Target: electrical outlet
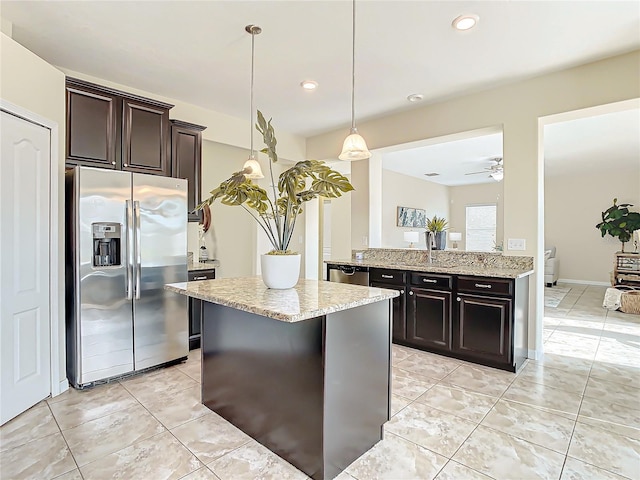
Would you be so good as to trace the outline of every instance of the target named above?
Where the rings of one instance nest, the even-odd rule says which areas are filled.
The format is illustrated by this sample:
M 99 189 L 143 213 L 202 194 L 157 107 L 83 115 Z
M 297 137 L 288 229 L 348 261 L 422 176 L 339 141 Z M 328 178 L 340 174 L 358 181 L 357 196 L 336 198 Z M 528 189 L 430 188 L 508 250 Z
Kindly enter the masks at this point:
M 526 243 L 525 239 L 508 239 L 507 248 L 509 250 L 518 250 L 522 251 L 526 250 Z
M 368 244 L 368 238 L 367 236 L 363 236 L 362 239 L 362 244 L 363 246 L 367 246 Z
M 303 242 L 303 236 L 301 235 L 299 235 L 299 244 L 302 244 Z

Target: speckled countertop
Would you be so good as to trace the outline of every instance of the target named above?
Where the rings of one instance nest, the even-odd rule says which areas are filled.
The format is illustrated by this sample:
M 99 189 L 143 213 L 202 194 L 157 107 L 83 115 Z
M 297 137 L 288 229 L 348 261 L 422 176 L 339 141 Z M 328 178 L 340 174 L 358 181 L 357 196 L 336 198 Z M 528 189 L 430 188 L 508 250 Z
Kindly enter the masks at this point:
M 361 261 L 351 260 L 332 260 L 324 262 L 329 264 L 385 268 L 390 269 L 420 272 L 431 273 L 437 273 L 457 275 L 466 275 L 499 278 L 519 278 L 533 274 L 533 269 L 525 269 L 505 268 L 489 267 L 481 265 L 475 266 L 471 265 L 457 266 L 441 266 L 437 264 L 407 264 L 379 261 L 369 261 L 365 260 Z
M 218 260 L 210 260 L 212 261 L 201 262 L 187 263 L 188 271 L 210 270 L 219 267 L 220 263 Z
M 429 264 L 427 260 L 427 251 L 415 249 L 368 249 L 363 252 L 364 260 L 349 259 L 324 261 L 330 264 L 356 266 L 373 267 L 420 272 L 478 276 L 498 278 L 519 278 L 531 275 L 533 271 L 533 257 L 505 256 L 499 253 L 452 251 L 433 251 L 433 263 Z
M 254 277 L 230 278 L 168 284 L 164 288 L 181 294 L 244 311 L 261 315 L 286 322 L 295 322 L 384 300 L 390 299 L 399 295 L 396 290 L 392 290 L 314 280 L 300 279 L 294 288 L 285 290 L 268 289 L 258 275 Z

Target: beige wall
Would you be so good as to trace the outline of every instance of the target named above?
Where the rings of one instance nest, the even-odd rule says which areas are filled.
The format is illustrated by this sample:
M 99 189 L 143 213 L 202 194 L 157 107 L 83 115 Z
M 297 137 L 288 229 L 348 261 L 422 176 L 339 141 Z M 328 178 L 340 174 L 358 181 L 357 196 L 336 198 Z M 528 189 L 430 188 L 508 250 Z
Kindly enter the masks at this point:
M 429 219 L 435 215 L 449 219 L 449 187 L 432 182 L 405 175 L 389 170 L 383 170 L 382 181 L 382 248 L 407 248 L 408 244 L 404 240 L 403 235 L 405 231 L 415 230 L 421 232 L 417 248 L 426 248 L 426 242 L 423 228 L 419 229 L 406 228 L 397 226 L 397 206 L 424 209 Z
M 205 241 L 210 255 L 220 261 L 220 266 L 216 273 L 218 278 L 225 278 L 251 275 L 255 274 L 254 264 L 256 256 L 256 223 L 250 215 L 240 207 L 223 205 L 219 201 L 211 205 L 212 220 L 210 229 L 205 235 Z M 241 170 L 248 155 L 248 150 L 209 141 L 203 141 L 202 158 L 202 183 L 203 199 L 223 181 L 230 177 L 232 173 Z
M 351 198 L 351 245 L 352 249 L 360 249 L 367 248 L 369 244 L 369 176 L 368 163 L 364 161 L 351 162 L 351 180 L 354 190 L 348 193 Z M 311 156 L 308 158 L 324 158 L 317 156 Z
M 531 284 L 529 349 L 540 352 L 542 347 L 542 292 L 540 288 L 543 280 L 542 235 L 543 230 L 541 176 L 542 145 L 539 124 L 541 117 L 640 97 L 640 49 L 630 53 L 481 92 L 468 95 L 368 121 L 359 121 L 358 128 L 371 150 L 490 126 L 503 125 L 504 144 L 504 238 L 521 238 L 526 240 L 526 250 L 521 252 L 504 252 L 535 256 L 535 275 Z M 307 155 L 316 158 L 333 158 L 344 137 L 343 128 L 310 138 L 307 142 Z M 353 185 L 369 180 L 367 164 L 353 170 Z M 368 216 L 369 206 L 367 202 L 353 202 L 352 218 Z M 368 223 L 352 223 L 352 240 L 368 234 Z
M 14 41 L 3 33 L 0 37 L 0 98 L 50 120 L 58 124 L 59 137 L 58 148 L 58 196 L 59 218 L 58 245 L 62 253 L 64 245 L 64 193 L 65 119 L 64 74 Z M 60 292 L 58 299 L 58 311 L 52 313 L 58 316 L 58 334 L 60 351 L 59 358 L 59 378 L 52 381 L 63 382 L 66 378 L 64 287 L 64 257 L 62 256 L 59 270 L 51 274 L 57 282 Z
M 560 264 L 559 277 L 564 280 L 576 280 L 580 282 L 609 282 L 609 274 L 613 266 L 614 252 L 620 251 L 621 243 L 616 239 L 608 235 L 604 239 L 594 226 L 601 221 L 601 212 L 611 206 L 613 198 L 618 198 L 618 203 L 633 203 L 632 211 L 640 211 L 640 158 L 636 168 L 616 168 L 615 161 L 607 160 L 611 168 L 599 172 L 584 173 L 577 171 L 570 175 L 545 177 L 545 244 L 555 245 Z M 628 252 L 633 249 L 627 244 Z
M 493 182 L 473 185 L 454 186 L 449 188 L 450 208 L 450 231 L 462 233 L 462 242 L 458 242 L 458 247 L 461 251 L 465 249 L 466 228 L 466 206 L 471 205 L 490 204 L 495 203 L 497 207 L 496 243 L 499 245 L 504 237 L 504 217 L 502 197 L 502 182 Z M 448 240 L 446 245 L 450 246 L 452 243 Z
M 333 259 L 347 259 L 351 257 L 351 204 L 352 200 L 350 192 L 338 198 L 330 199 L 331 203 L 331 255 Z M 350 174 L 346 176 L 350 179 Z

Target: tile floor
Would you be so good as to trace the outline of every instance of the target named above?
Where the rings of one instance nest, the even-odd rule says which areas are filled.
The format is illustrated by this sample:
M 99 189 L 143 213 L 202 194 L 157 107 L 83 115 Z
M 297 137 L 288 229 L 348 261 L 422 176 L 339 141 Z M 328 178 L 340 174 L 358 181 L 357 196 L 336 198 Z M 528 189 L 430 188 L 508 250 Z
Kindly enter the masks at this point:
M 531 361 L 516 375 L 394 345 L 392 419 L 386 426 L 385 439 L 347 468 L 338 480 L 402 479 L 439 480 L 495 479 L 504 480 L 551 479 L 640 479 L 640 317 L 600 309 L 605 288 L 571 284 L 569 293 L 556 308 L 546 308 L 544 334 L 546 355 L 543 361 Z M 185 364 L 81 392 L 73 390 L 42 402 L 0 428 L 0 478 L 5 479 L 140 479 L 147 480 L 306 479 L 305 475 L 199 404 L 199 352 L 194 350 Z

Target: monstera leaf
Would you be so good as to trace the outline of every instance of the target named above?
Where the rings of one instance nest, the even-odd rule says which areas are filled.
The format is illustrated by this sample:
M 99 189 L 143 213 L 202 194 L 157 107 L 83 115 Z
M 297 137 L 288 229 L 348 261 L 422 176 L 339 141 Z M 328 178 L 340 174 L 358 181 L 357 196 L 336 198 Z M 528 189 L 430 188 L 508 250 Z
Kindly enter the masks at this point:
M 241 206 L 250 213 L 266 234 L 275 249 L 271 253 L 288 253 L 288 247 L 292 237 L 298 215 L 302 212 L 302 204 L 320 196 L 336 198 L 347 192 L 354 190 L 347 178 L 320 161 L 316 160 L 303 160 L 281 173 L 278 179 L 277 190 L 273 186 L 273 197 L 269 197 L 265 190 L 246 177 L 246 171 L 236 172 L 212 191 L 210 197 L 204 200 L 197 208 L 202 208 L 205 204 L 210 205 L 218 199 L 223 205 Z M 256 129 L 262 134 L 265 147 L 260 152 L 267 154 L 270 160 L 269 164 L 272 181 L 273 175 L 272 163 L 279 161 L 276 149 L 277 142 L 271 120 L 267 122 L 261 112 L 258 110 Z

